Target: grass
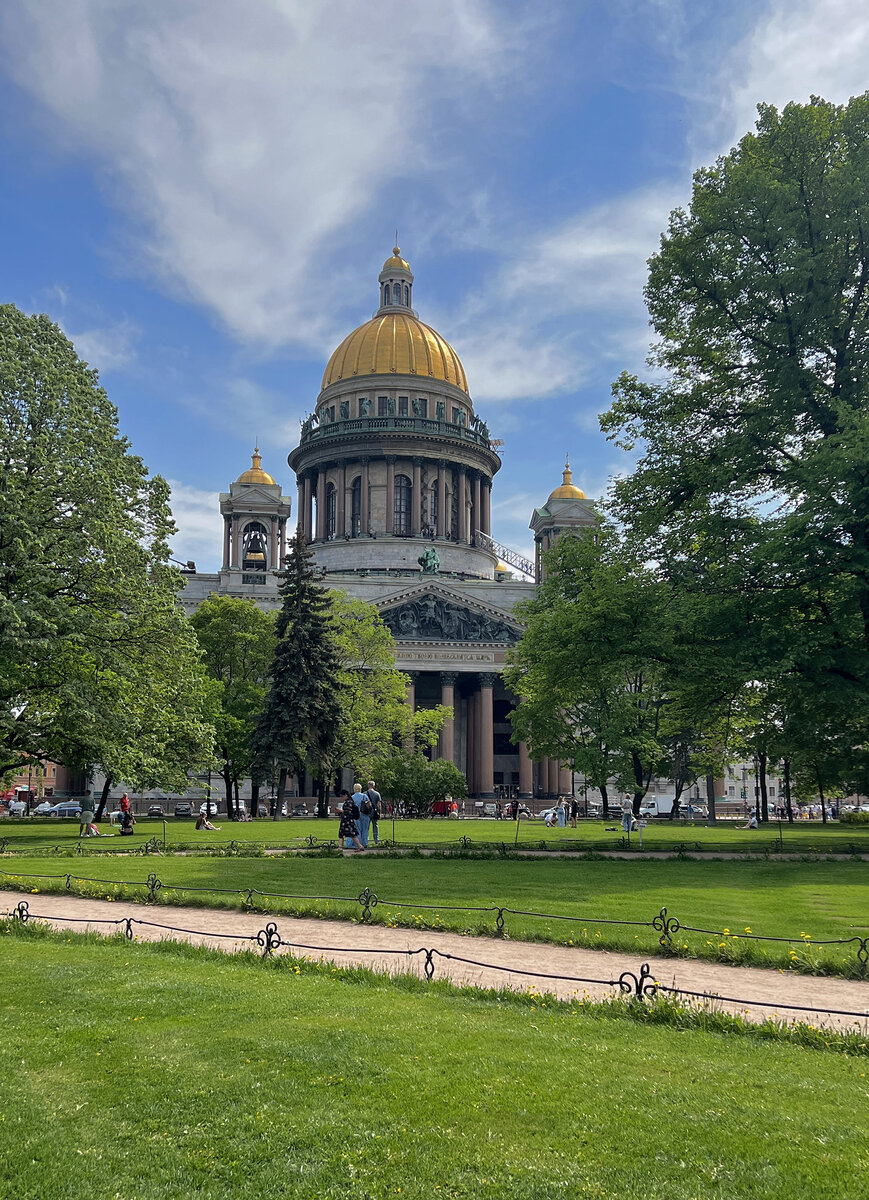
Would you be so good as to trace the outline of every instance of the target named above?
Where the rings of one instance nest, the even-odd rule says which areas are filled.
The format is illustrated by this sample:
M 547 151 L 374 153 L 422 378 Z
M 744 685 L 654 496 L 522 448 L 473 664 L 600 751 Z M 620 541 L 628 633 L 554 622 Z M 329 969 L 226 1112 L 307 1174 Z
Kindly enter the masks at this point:
M 202 848 L 225 846 L 232 842 L 273 847 L 301 846 L 308 836 L 322 841 L 337 840 L 338 818 L 239 822 L 216 818 L 220 832 L 195 832 L 193 820 L 169 818 L 165 823 L 167 847 Z M 697 822 L 650 821 L 643 833 L 644 850 L 687 851 L 781 853 L 778 821 L 756 831 L 740 830 L 734 822 L 719 822 L 711 827 Z M 460 838 L 469 838 L 473 848 L 515 845 L 516 823 L 489 819 L 435 820 L 396 820 L 394 837 L 399 846 L 458 846 Z M 543 842 L 548 850 L 621 848 L 626 843 L 618 818 L 607 821 L 583 821 L 577 829 L 548 829 L 539 821 L 521 821 L 518 848 L 539 849 Z M 869 829 L 832 823 L 825 825 L 807 821 L 781 825 L 785 853 L 851 853 L 851 847 L 869 851 Z M 74 819 L 33 818 L 0 822 L 0 836 L 7 839 L 10 850 L 47 851 L 59 846 L 78 844 L 78 822 Z M 127 850 L 154 836 L 163 841 L 164 822 L 142 818 L 137 821 L 135 838 L 88 839 L 84 844 L 87 853 Z M 380 823 L 383 837 L 393 838 L 392 820 Z M 640 853 L 639 837 L 635 832 L 630 839 L 631 850 Z
M 28 930 L 2 938 L 5 971 L 0 1072 L 5 1083 L 0 1144 L 0 1197 L 19 1200 L 116 1198 L 138 1200 L 286 1197 L 514 1200 L 638 1195 L 650 1200 L 803 1200 L 856 1200 L 866 1195 L 868 1059 L 843 1053 L 833 1034 L 826 1050 L 804 1048 L 785 1035 L 773 1041 L 696 1027 L 635 1021 L 621 1005 L 621 1020 L 606 1019 L 605 1009 L 559 1005 L 541 996 L 503 997 L 408 980 L 391 983 L 365 972 L 278 962 L 270 964 L 170 944 L 144 945 Z
M 297 899 L 253 896 L 251 907 L 259 911 L 358 920 L 362 909 L 355 900 L 367 885 L 380 899 L 371 916 L 375 922 L 425 929 L 448 929 L 472 935 L 496 933 L 496 913 L 465 911 L 496 906 L 572 917 L 566 921 L 506 913 L 504 930 L 509 937 L 659 954 L 658 932 L 653 929 L 598 925 L 592 919 L 650 922 L 663 906 L 684 925 L 730 933 L 722 937 L 678 931 L 672 951 L 680 956 L 793 969 L 813 973 L 857 974 L 856 946 L 819 948 L 821 940 L 869 936 L 869 882 L 864 862 L 709 860 L 648 860 L 401 857 L 324 855 L 254 858 L 183 857 L 105 858 L 95 861 L 17 857 L 0 859 L 0 887 L 64 891 L 66 872 L 109 882 L 72 884 L 77 894 L 144 900 L 146 875 L 155 871 L 162 883 L 160 903 L 245 908 L 244 889 L 301 896 Z M 756 935 L 797 939 L 795 944 L 755 942 L 745 936 L 749 931 Z M 226 894 L 185 892 L 184 887 L 229 889 Z M 22 878 L 28 874 L 60 876 L 54 880 Z M 348 897 L 340 901 L 305 897 Z

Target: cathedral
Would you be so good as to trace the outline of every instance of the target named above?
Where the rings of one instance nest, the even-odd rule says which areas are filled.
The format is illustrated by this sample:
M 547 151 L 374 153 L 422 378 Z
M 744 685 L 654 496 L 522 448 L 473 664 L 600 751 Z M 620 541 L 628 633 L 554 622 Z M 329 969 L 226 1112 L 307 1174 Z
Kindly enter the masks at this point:
M 500 679 L 509 649 L 522 634 L 513 612 L 519 601 L 532 596 L 541 577 L 541 555 L 562 532 L 594 526 L 596 513 L 565 467 L 562 482 L 530 517 L 536 551 L 534 563 L 496 542 L 491 531 L 491 492 L 501 462 L 496 441 L 474 408 L 462 361 L 443 336 L 420 320 L 413 306 L 414 275 L 397 245 L 378 276 L 378 307 L 373 317 L 348 334 L 328 359 L 313 413 L 302 423 L 299 443 L 287 456 L 298 487 L 296 518 L 290 527 L 291 502 L 264 467 L 257 447 L 247 468 L 219 499 L 224 525 L 222 570 L 217 574 L 188 574 L 182 602 L 189 613 L 210 593 L 248 597 L 266 609 L 280 606 L 277 575 L 289 536 L 298 524 L 310 545 L 326 586 L 374 604 L 395 638 L 397 667 L 409 676 L 408 704 L 425 707 L 440 703 L 453 708 L 453 719 L 444 726 L 435 754 L 453 761 L 466 776 L 472 798 L 552 796 L 572 794 L 572 775 L 555 760 L 532 761 L 525 744 L 511 744 L 509 716 L 514 700 Z M 300 781 L 300 792 L 310 794 L 309 781 Z

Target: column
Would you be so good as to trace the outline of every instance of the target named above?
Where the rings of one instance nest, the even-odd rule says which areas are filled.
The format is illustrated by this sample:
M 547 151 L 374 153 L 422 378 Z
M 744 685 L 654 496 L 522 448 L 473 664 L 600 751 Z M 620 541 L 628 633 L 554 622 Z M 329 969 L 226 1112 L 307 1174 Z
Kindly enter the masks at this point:
M 304 483 L 303 506 L 300 516 L 300 522 L 306 542 L 312 541 L 312 495 L 311 476 L 307 472 L 304 477 Z
M 297 499 L 297 510 L 296 525 L 304 527 L 305 497 L 305 475 L 300 473 L 297 477 L 297 488 L 298 492 Z
M 482 520 L 481 501 L 481 478 L 478 472 L 474 472 L 473 479 L 472 502 L 471 540 L 474 540 L 477 530 L 484 531 Z
M 225 570 L 229 569 L 230 563 L 231 524 L 231 519 L 229 515 L 225 515 L 224 520 L 225 524 L 224 535 L 223 564 L 222 569 Z
M 480 793 L 485 798 L 492 798 L 494 794 L 494 770 L 493 689 L 498 676 L 494 673 L 482 673 L 480 677 L 480 751 L 479 755 L 480 779 Z
M 316 498 L 317 505 L 316 510 L 316 539 L 321 542 L 326 540 L 326 522 L 327 514 L 326 491 L 326 473 L 325 468 L 321 467 L 318 472 Z
M 277 524 L 278 520 L 277 515 L 271 515 L 270 519 L 269 560 L 268 565 L 270 569 L 275 569 L 278 551 L 277 528 Z
M 419 537 L 421 529 L 421 476 L 422 458 L 413 458 L 413 465 L 411 533 L 415 537 Z
M 533 766 L 526 742 L 520 742 L 518 747 L 519 753 L 519 799 L 526 799 L 532 798 L 533 792 Z
M 236 570 L 239 566 L 239 544 L 240 540 L 239 535 L 239 515 L 234 513 L 232 517 L 231 544 L 231 567 Z
M 369 504 L 369 459 L 364 457 L 361 461 L 362 470 L 361 477 L 360 516 L 361 536 L 368 536 L 370 523 Z
M 406 702 L 412 712 L 415 712 L 416 704 L 415 689 L 419 672 L 412 671 L 406 673 L 410 679 L 406 691 Z M 405 752 L 409 753 L 413 751 L 413 738 L 411 734 L 405 739 L 404 746 Z
M 279 568 L 283 569 L 286 557 L 286 519 L 282 518 L 280 522 L 279 534 L 280 548 Z
M 481 528 L 483 532 L 491 535 L 491 479 L 484 479 L 482 482 L 481 497 L 482 513 L 482 523 Z
M 440 740 L 439 757 L 454 763 L 455 753 L 455 715 L 445 721 L 441 731 Z M 457 674 L 450 672 L 442 672 L 440 676 L 441 682 L 441 705 L 454 708 L 455 702 L 455 685 L 457 681 Z
M 336 495 L 336 537 L 344 537 L 346 533 L 346 466 L 343 462 L 339 465 Z
M 538 788 L 545 797 L 549 793 L 548 770 L 548 758 L 544 757 L 538 761 Z
M 478 737 L 477 716 L 477 704 L 479 697 L 479 693 L 475 691 L 468 696 L 466 715 L 466 772 L 469 794 L 474 797 L 478 791 L 477 758 Z
M 468 525 L 467 504 L 468 486 L 467 472 L 464 467 L 460 467 L 458 485 L 458 542 L 465 543 L 468 539 L 467 523 Z
M 446 536 L 447 525 L 446 502 L 446 462 L 442 460 L 438 462 L 437 494 L 438 500 L 437 536 L 442 537 Z
M 394 532 L 395 486 L 395 456 L 387 456 L 386 461 L 386 534 L 391 536 Z
M 557 796 L 559 789 L 559 764 L 557 760 L 553 758 L 548 758 L 548 790 L 551 795 Z
M 540 583 L 542 578 L 541 571 L 541 551 L 540 538 L 535 536 L 535 582 Z
M 559 794 L 569 797 L 573 796 L 573 773 L 571 769 L 560 765 L 559 770 L 558 782 L 559 786 Z

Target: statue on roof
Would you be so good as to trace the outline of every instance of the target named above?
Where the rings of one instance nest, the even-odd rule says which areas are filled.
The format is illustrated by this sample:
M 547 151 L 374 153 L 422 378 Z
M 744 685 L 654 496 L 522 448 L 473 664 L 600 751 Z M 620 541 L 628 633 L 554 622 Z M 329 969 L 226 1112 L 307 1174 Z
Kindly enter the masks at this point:
M 439 573 L 439 568 L 440 564 L 439 557 L 434 547 L 428 547 L 417 560 L 422 570 L 423 574 L 433 575 Z

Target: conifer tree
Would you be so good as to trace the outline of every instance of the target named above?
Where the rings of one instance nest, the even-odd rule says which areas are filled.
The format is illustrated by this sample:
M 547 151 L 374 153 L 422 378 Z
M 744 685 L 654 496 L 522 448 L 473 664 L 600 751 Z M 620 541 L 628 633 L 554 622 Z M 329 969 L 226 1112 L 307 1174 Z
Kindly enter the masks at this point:
M 288 775 L 301 775 L 306 768 L 321 776 L 340 731 L 341 705 L 337 679 L 340 666 L 328 592 L 319 583 L 312 557 L 300 528 L 291 542 L 280 589 L 283 603 L 275 625 L 277 638 L 266 701 L 253 737 L 254 772 L 260 779 L 276 771 L 279 780 L 274 818 L 280 815 Z

